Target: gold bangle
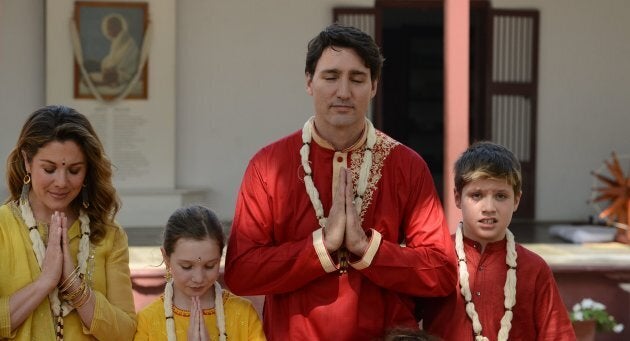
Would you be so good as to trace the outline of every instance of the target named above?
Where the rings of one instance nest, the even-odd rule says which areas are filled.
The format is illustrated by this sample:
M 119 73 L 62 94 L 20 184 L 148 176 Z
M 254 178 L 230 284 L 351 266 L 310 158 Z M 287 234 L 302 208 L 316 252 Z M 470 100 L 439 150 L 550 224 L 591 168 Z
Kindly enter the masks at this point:
M 83 286 L 79 292 L 70 300 L 69 299 L 70 304 L 74 306 L 75 304 L 73 303 L 78 301 L 78 302 L 82 301 L 85 297 L 89 288 L 88 288 L 85 286 Z
M 84 293 L 84 295 L 80 297 L 80 298 L 79 302 L 74 303 L 73 301 L 72 305 L 76 308 L 79 308 L 85 305 L 90 299 L 92 295 L 92 290 L 88 287 L 83 293 Z
M 82 274 L 78 274 L 71 277 L 70 277 L 64 281 L 64 285 L 58 288 L 62 292 L 68 291 L 70 288 L 74 287 L 77 280 L 81 281 L 83 279 L 83 275 Z
M 65 287 L 69 279 L 74 278 L 79 268 L 79 266 L 77 266 L 72 272 L 59 286 L 59 288 L 63 291 L 64 285 Z
M 71 290 L 71 288 L 77 287 L 76 286 L 77 281 L 80 281 L 80 278 L 75 277 L 62 288 L 59 288 L 59 291 L 63 293 L 63 292 L 67 292 Z
M 67 301 L 72 301 L 81 295 L 81 294 L 85 289 L 86 285 L 84 281 L 81 281 L 77 288 L 76 287 L 73 291 L 69 292 L 62 293 L 62 298 Z

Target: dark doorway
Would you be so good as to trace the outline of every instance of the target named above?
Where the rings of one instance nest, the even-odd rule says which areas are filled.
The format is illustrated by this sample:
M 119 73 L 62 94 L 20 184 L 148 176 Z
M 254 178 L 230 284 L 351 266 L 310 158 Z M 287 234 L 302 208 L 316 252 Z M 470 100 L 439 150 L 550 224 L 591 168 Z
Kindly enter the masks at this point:
M 418 152 L 427 161 L 441 199 L 445 181 L 452 181 L 450 169 L 453 165 L 444 165 L 444 1 L 436 0 L 408 1 L 396 0 L 376 0 L 374 8 L 334 8 L 333 20 L 342 24 L 358 27 L 373 36 L 382 49 L 385 60 L 382 76 L 371 117 L 377 128 Z M 537 11 L 507 10 L 492 9 L 487 0 L 475 0 L 470 3 L 469 73 L 470 77 L 469 122 L 470 143 L 479 140 L 491 140 L 502 144 L 514 151 L 521 162 L 524 182 L 524 194 L 515 218 L 534 219 L 535 196 L 536 104 L 537 95 L 538 15 Z
M 428 164 L 441 197 L 443 185 L 443 143 L 444 137 L 443 117 L 444 87 L 443 76 L 444 72 L 443 53 L 444 46 L 443 31 L 443 8 L 417 9 L 389 8 L 383 10 L 382 32 L 382 48 L 385 59 L 382 77 L 383 105 L 382 115 L 383 131 L 394 138 L 418 152 Z
M 386 59 L 383 70 L 382 87 L 382 114 L 381 119 L 383 131 L 418 152 L 428 164 L 441 199 L 445 180 L 452 181 L 444 178 L 444 44 L 444 15 L 442 6 L 428 6 L 424 8 L 382 8 L 382 50 Z M 485 41 L 486 7 L 476 6 L 471 8 L 470 33 L 470 141 L 484 139 L 484 95 L 485 57 L 486 45 Z

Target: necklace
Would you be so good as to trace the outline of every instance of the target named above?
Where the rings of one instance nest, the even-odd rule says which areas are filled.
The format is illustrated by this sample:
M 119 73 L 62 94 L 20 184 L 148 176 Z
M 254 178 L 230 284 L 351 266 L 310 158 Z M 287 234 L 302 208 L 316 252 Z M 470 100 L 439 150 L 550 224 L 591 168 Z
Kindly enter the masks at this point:
M 45 246 L 37 228 L 37 223 L 28 200 L 19 200 L 19 205 L 21 216 L 29 230 L 29 235 L 32 243 L 32 247 L 41 270 L 42 265 L 46 250 Z M 89 239 L 90 233 L 90 220 L 87 214 L 81 210 L 79 216 L 81 232 L 81 238 L 79 244 L 79 251 L 77 255 L 78 268 L 81 275 L 85 275 L 87 266 L 87 261 L 89 254 L 90 243 Z M 63 317 L 70 313 L 74 308 L 66 302 L 61 302 L 58 296 L 58 288 L 57 287 L 49 294 L 49 298 L 52 310 L 57 322 L 56 330 L 57 340 L 63 340 Z
M 314 184 L 312 177 L 312 171 L 309 160 L 310 144 L 312 141 L 312 128 L 314 117 L 311 117 L 304 125 L 302 132 L 302 138 L 303 144 L 300 150 L 301 158 L 301 163 L 305 173 L 304 181 L 307 193 L 314 208 L 318 222 L 321 228 L 325 228 L 326 220 L 323 210 L 323 206 L 319 198 L 319 194 Z M 376 133 L 372 124 L 369 120 L 365 119 L 367 127 L 367 143 L 362 163 L 360 167 L 357 189 L 353 202 L 358 213 L 362 212 L 363 196 L 367 188 L 369 175 L 372 164 L 373 148 L 376 142 Z M 348 251 L 344 249 L 339 249 L 338 254 L 341 274 L 347 272 L 347 267 Z
M 176 341 L 175 325 L 173 311 L 173 281 L 172 277 L 169 277 L 166 282 L 164 296 L 164 306 L 166 322 L 167 336 L 168 341 Z M 214 285 L 215 297 L 215 310 L 217 318 L 217 327 L 219 331 L 219 341 L 227 341 L 227 336 L 225 322 L 225 313 L 223 305 L 223 294 L 222 289 L 219 283 L 215 281 Z
M 507 247 L 506 262 L 508 267 L 504 291 L 505 298 L 504 301 L 505 312 L 501 322 L 501 326 L 498 335 L 498 340 L 503 341 L 508 339 L 509 332 L 511 328 L 511 322 L 513 315 L 512 309 L 516 302 L 516 262 L 517 256 L 513 234 L 508 230 L 506 230 Z M 472 299 L 469 282 L 469 276 L 463 242 L 463 224 L 461 221 L 456 231 L 455 243 L 458 262 L 461 293 L 466 302 L 466 310 L 467 314 L 472 321 L 476 341 L 487 341 L 489 338 L 482 336 L 482 327 Z

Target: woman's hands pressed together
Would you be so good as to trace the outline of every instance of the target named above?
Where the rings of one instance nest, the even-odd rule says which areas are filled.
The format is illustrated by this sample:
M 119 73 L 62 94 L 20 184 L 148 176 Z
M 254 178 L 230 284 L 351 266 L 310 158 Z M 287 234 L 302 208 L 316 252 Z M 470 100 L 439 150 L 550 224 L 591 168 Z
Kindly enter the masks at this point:
M 61 283 L 62 275 L 64 268 L 64 258 L 66 257 L 65 253 L 69 253 L 66 246 L 64 251 L 62 240 L 67 233 L 65 226 L 67 223 L 67 218 L 64 213 L 55 211 L 51 217 L 48 233 L 48 242 L 42 265 L 42 270 L 40 278 L 49 290 L 47 292 L 51 292 L 55 287 Z

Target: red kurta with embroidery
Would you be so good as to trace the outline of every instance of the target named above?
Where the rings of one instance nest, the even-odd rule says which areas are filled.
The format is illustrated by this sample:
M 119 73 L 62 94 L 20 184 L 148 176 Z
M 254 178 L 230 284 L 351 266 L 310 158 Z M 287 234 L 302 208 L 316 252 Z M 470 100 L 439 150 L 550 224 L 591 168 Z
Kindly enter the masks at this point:
M 370 238 L 370 245 L 362 259 L 352 259 L 347 274 L 339 275 L 335 254 L 329 255 L 323 247 L 320 227 L 303 181 L 304 173 L 299 152 L 302 145 L 301 130 L 258 151 L 249 163 L 240 190 L 227 253 L 225 279 L 230 290 L 240 295 L 266 295 L 263 324 L 267 337 L 272 340 L 368 340 L 382 335 L 386 329 L 396 326 L 417 327 L 412 296 L 445 296 L 454 290 L 457 276 L 454 249 L 432 178 L 424 161 L 413 151 L 378 131 L 368 185 L 361 212 L 362 226 Z M 352 169 L 355 188 L 365 149 L 364 142 L 347 152 L 334 152 L 313 133 L 314 140 L 310 145 L 310 158 L 314 182 L 327 216 L 332 203 L 333 178 L 340 166 Z
M 565 306 L 562 301 L 551 270 L 541 257 L 516 243 L 517 258 L 516 283 L 516 303 L 513 309 L 512 327 L 509 333 L 509 340 L 568 340 L 575 340 L 573 329 Z M 488 244 L 483 253 L 480 253 L 480 244 L 464 237 L 464 246 L 473 302 L 482 326 L 482 335 L 492 341 L 497 339 L 500 323 L 505 311 L 504 304 L 504 287 L 507 274 L 506 255 L 506 240 Z M 445 298 L 427 300 L 423 302 L 424 316 L 423 325 L 430 333 L 448 340 L 474 340 L 472 323 L 465 310 L 465 302 L 458 284 L 457 291 Z

